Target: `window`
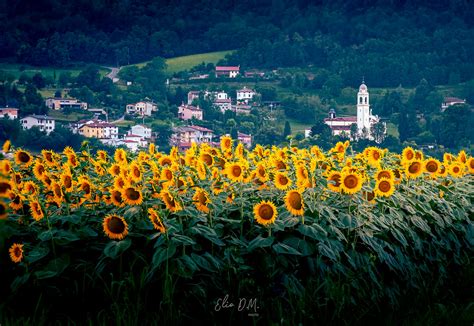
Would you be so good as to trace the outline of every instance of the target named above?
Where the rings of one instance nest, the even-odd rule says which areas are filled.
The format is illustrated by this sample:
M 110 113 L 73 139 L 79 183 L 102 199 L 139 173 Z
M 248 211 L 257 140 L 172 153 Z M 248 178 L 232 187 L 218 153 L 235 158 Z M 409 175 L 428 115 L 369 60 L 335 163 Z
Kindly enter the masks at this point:
M 362 97 L 360 97 L 359 102 L 361 105 L 362 103 Z
M 366 96 L 365 98 L 365 104 L 367 104 L 367 102 L 368 98 Z

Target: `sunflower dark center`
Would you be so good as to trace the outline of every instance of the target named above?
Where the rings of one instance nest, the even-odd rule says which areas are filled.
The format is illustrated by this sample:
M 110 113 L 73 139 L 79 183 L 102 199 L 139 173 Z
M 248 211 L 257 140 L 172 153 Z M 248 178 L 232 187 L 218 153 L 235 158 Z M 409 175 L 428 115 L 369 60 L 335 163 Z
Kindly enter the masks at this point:
M 24 152 L 19 152 L 18 157 L 19 161 L 23 163 L 27 163 L 31 160 L 31 156 L 28 153 Z
M 341 179 L 340 175 L 335 175 L 333 176 L 332 176 L 330 180 L 334 182 L 335 182 L 335 186 L 338 187 L 339 187 L 341 183 L 340 182 L 340 177 Z
M 390 183 L 387 181 L 382 181 L 379 185 L 379 190 L 385 193 L 389 191 L 391 187 Z
M 293 208 L 298 210 L 302 208 L 302 199 L 300 194 L 296 192 L 294 192 L 289 195 L 289 202 L 292 207 Z
M 126 191 L 127 198 L 131 199 L 132 200 L 138 200 L 140 197 L 140 193 L 134 189 L 132 188 L 128 188 Z
M 417 162 L 413 163 L 412 163 L 409 168 L 409 172 L 412 173 L 417 173 L 420 169 L 420 164 Z
M 358 183 L 358 181 L 357 177 L 353 176 L 354 175 L 350 175 L 344 179 L 344 184 L 347 188 L 352 189 L 356 187 Z
M 426 167 L 427 171 L 429 171 L 431 173 L 436 172 L 438 168 L 438 166 L 436 162 L 432 161 L 431 161 L 427 163 Z
M 110 232 L 115 234 L 119 234 L 123 233 L 125 229 L 125 225 L 121 219 L 117 217 L 113 216 L 109 221 L 107 225 Z
M 236 165 L 235 164 L 232 168 L 232 175 L 236 177 L 239 177 L 241 175 L 242 171 L 241 167 Z
M 259 215 L 262 219 L 266 220 L 270 220 L 274 216 L 274 212 L 272 207 L 266 203 L 259 208 Z
M 5 193 L 10 190 L 12 189 L 10 184 L 6 182 L 0 182 L 0 193 Z
M 280 184 L 284 185 L 288 184 L 288 178 L 287 178 L 284 176 L 280 176 L 279 180 Z

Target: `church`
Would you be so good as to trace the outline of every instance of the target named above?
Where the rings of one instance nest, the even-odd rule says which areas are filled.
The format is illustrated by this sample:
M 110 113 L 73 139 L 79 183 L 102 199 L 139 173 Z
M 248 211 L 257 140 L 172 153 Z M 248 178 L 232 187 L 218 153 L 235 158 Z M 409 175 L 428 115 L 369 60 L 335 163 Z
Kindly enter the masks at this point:
M 373 125 L 379 122 L 380 118 L 377 116 L 372 115 L 372 112 L 370 108 L 368 89 L 363 80 L 357 95 L 357 116 L 351 116 L 337 117 L 334 109 L 330 109 L 328 117 L 323 120 L 331 129 L 333 135 L 340 135 L 344 134 L 350 137 L 351 131 L 351 127 L 353 124 L 357 126 L 357 138 L 367 138 L 373 141 L 372 131 Z

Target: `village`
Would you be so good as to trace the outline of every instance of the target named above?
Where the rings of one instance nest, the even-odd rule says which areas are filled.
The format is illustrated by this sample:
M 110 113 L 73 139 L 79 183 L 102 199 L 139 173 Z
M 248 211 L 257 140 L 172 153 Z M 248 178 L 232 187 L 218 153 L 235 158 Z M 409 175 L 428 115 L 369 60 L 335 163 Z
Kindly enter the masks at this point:
M 133 124 L 125 131 L 119 132 L 118 121 L 109 121 L 107 110 L 100 108 L 91 108 L 88 103 L 67 97 L 52 97 L 45 100 L 46 107 L 51 111 L 79 110 L 88 113 L 91 117 L 66 124 L 65 126 L 75 134 L 81 135 L 87 138 L 95 138 L 105 145 L 113 147 L 124 147 L 134 152 L 147 147 L 150 143 L 154 143 L 157 135 L 150 126 L 144 123 L 145 118 L 158 114 L 160 110 L 157 104 L 148 99 L 134 103 L 130 103 L 125 106 L 123 114 L 133 118 Z M 258 110 L 262 105 L 261 95 L 251 87 L 244 86 L 231 94 L 224 91 L 192 90 L 187 93 L 187 102 L 182 102 L 178 109 L 176 123 L 171 126 L 172 133 L 169 139 L 169 146 L 175 146 L 183 152 L 194 144 L 208 143 L 212 146 L 218 146 L 221 137 L 230 134 L 216 134 L 213 130 L 195 124 L 204 119 L 204 110 L 198 106 L 199 99 L 204 99 L 210 101 L 214 107 L 224 114 L 227 110 L 237 115 L 248 115 L 253 110 Z M 373 130 L 377 124 L 382 134 L 387 134 L 386 122 L 382 122 L 379 116 L 373 115 L 370 106 L 369 91 L 367 86 L 363 80 L 357 92 L 354 109 L 356 115 L 337 116 L 335 109 L 330 109 L 327 116 L 323 121 L 330 129 L 333 136 L 342 136 L 352 140 L 359 139 L 366 139 L 380 142 L 373 135 Z M 56 121 L 54 117 L 46 115 L 35 115 L 21 116 L 19 108 L 0 108 L 0 115 L 13 119 L 20 119 L 21 126 L 25 129 L 36 127 L 41 131 L 49 134 L 55 130 Z M 215 77 L 223 80 L 237 78 L 241 73 L 240 66 L 215 66 Z M 446 97 L 440 107 L 441 112 L 456 104 L 466 104 L 466 100 L 453 97 Z M 237 130 L 237 139 L 248 148 L 252 148 L 252 135 Z M 245 77 L 263 76 L 264 72 L 245 72 Z M 304 129 L 304 137 L 311 137 L 311 129 Z M 190 78 L 209 78 L 201 75 Z M 141 119 L 143 123 L 137 123 Z

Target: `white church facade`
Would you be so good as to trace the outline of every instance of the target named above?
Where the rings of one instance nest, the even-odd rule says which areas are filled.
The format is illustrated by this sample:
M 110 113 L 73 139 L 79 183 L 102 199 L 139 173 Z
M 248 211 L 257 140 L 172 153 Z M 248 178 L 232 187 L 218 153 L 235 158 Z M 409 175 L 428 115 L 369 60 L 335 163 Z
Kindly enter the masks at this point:
M 370 140 L 374 140 L 372 134 L 373 126 L 380 121 L 380 117 L 372 115 L 372 112 L 370 108 L 369 95 L 368 89 L 363 80 L 357 95 L 357 115 L 355 116 L 336 117 L 336 113 L 333 108 L 329 112 L 329 116 L 323 120 L 331 129 L 333 135 L 344 135 L 351 137 L 351 127 L 353 124 L 357 126 L 357 138 L 367 138 Z

